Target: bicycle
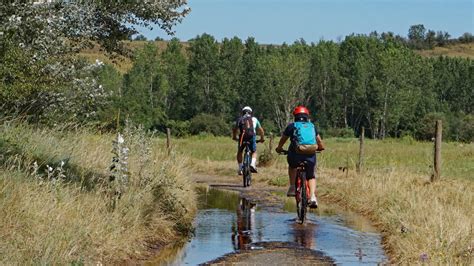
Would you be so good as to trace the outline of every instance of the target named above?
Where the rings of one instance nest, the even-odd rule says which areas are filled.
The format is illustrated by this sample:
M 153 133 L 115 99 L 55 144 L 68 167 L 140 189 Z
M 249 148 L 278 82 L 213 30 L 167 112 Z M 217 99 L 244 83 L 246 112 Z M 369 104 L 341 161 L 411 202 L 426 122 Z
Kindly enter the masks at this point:
M 251 145 L 249 141 L 243 141 L 242 145 L 244 145 L 244 154 L 242 170 L 243 182 L 243 187 L 247 187 L 251 185 L 251 181 L 252 175 L 250 167 L 252 158 L 250 149 L 249 145 Z
M 306 218 L 307 209 L 309 208 L 308 200 L 310 197 L 309 181 L 306 177 L 306 167 L 307 161 L 303 161 L 298 164 L 297 171 L 295 182 L 295 188 L 296 190 L 295 197 L 297 209 L 297 215 L 299 220 L 302 225 Z M 284 150 L 278 154 L 282 155 L 288 155 L 288 150 Z
M 246 140 L 242 140 L 241 145 L 241 146 L 244 145 L 244 154 L 242 168 L 243 183 L 243 187 L 249 187 L 251 184 L 252 174 L 251 167 L 252 153 L 250 148 L 251 142 L 251 141 Z M 259 143 L 261 143 L 265 142 L 261 139 L 260 139 L 255 142 Z

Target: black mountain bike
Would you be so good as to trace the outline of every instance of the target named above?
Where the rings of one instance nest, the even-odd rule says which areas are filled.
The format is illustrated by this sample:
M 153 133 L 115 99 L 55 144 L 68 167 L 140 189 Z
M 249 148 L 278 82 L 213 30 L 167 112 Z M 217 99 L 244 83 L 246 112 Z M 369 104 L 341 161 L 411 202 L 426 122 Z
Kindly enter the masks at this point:
M 242 171 L 243 181 L 243 187 L 247 187 L 251 185 L 252 174 L 251 171 L 250 167 L 252 158 L 251 153 L 251 151 L 249 145 L 251 145 L 252 144 L 248 141 L 243 141 L 242 145 L 244 145 L 244 154 Z

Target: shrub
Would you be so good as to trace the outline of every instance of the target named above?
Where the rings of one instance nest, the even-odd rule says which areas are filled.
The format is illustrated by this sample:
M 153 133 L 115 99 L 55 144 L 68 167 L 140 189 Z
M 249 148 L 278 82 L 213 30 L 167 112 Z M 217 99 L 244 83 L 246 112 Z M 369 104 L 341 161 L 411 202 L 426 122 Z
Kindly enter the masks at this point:
M 203 133 L 208 133 L 216 136 L 229 135 L 230 133 L 230 128 L 228 124 L 222 119 L 224 118 L 219 117 L 209 114 L 202 113 L 197 115 L 191 119 L 189 127 L 189 133 L 196 135 Z
M 465 142 L 474 142 L 474 115 L 467 114 L 469 115 L 465 115 L 461 122 L 459 129 L 459 140 Z
M 420 127 L 419 127 L 416 135 L 417 139 L 422 140 L 430 140 L 434 137 L 435 131 L 435 125 L 437 120 L 442 120 L 443 126 L 443 138 L 448 139 L 448 136 L 449 135 L 445 134 L 449 132 L 449 124 L 444 113 L 439 113 L 434 112 L 426 114 L 421 120 L 420 123 Z
M 172 134 L 179 137 L 183 137 L 189 135 L 190 131 L 190 123 L 189 121 L 169 120 L 168 122 L 167 120 L 166 127 L 167 127 L 171 129 L 171 134 Z
M 323 138 L 324 137 L 336 137 L 349 138 L 353 138 L 354 136 L 354 130 L 351 128 L 329 128 L 325 130 L 324 129 L 324 134 L 321 134 Z

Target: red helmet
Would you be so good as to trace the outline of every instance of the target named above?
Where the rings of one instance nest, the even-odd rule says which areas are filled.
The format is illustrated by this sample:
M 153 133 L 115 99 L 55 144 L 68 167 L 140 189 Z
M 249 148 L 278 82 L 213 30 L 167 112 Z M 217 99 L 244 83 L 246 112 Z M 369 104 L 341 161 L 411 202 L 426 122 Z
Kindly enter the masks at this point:
M 306 107 L 302 106 L 298 106 L 294 109 L 293 114 L 295 116 L 299 114 L 304 114 L 309 115 L 309 111 Z

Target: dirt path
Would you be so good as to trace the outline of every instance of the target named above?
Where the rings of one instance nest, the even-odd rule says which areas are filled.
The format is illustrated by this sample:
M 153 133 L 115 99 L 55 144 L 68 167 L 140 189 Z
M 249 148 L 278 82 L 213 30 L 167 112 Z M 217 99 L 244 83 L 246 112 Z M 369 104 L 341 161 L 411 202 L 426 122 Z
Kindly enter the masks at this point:
M 330 258 L 319 252 L 313 250 L 295 246 L 294 244 L 285 242 L 271 242 L 267 243 L 259 243 L 258 245 L 262 248 L 261 250 L 243 251 L 239 253 L 233 253 L 222 257 L 208 263 L 211 265 L 333 265 L 334 263 Z

